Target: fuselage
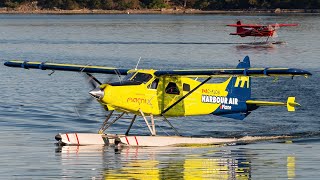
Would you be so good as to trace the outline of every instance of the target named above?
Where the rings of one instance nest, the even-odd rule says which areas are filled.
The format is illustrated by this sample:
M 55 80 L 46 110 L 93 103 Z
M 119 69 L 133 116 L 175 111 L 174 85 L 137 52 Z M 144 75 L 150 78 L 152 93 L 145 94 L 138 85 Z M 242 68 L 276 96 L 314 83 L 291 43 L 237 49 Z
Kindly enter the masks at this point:
M 245 101 L 248 97 L 245 95 L 238 96 L 237 93 L 231 93 L 235 88 L 246 89 L 250 89 L 250 78 L 245 76 L 231 77 L 220 83 L 212 83 L 204 84 L 195 90 L 194 89 L 202 82 L 195 79 L 182 76 L 164 76 L 158 77 L 154 75 L 155 70 L 137 70 L 135 71 L 130 71 L 122 82 L 111 83 L 102 85 L 100 89 L 103 89 L 104 95 L 99 101 L 110 109 L 115 109 L 119 111 L 135 112 L 138 114 L 141 109 L 145 114 L 160 115 L 169 107 L 180 99 L 183 99 L 174 106 L 164 113 L 167 116 L 189 116 L 196 115 L 219 114 L 225 114 L 246 111 L 246 106 Z M 193 89 L 195 92 L 190 93 Z
M 240 33 L 241 38 L 242 37 L 250 36 L 265 37 L 269 37 L 273 36 L 273 35 L 275 31 L 274 29 L 271 29 L 267 27 L 262 27 L 258 28 L 242 28 L 244 29 L 241 35 Z

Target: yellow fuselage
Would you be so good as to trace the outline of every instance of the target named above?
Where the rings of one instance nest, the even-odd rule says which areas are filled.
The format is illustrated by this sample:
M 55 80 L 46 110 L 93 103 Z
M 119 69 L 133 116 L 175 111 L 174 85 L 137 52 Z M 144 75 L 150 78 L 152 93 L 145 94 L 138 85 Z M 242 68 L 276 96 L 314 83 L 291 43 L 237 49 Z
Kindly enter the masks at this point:
M 146 82 L 138 85 L 114 85 L 110 84 L 106 85 L 102 85 L 104 89 L 104 96 L 100 102 L 112 109 L 113 108 L 119 111 L 135 112 L 138 114 L 139 110 L 143 111 L 146 114 L 161 115 L 163 111 L 188 93 L 200 84 L 201 82 L 188 77 L 178 76 L 162 76 L 159 78 L 153 75 L 154 70 L 137 70 L 130 73 L 146 73 L 152 75 L 152 78 Z M 166 116 L 180 116 L 203 115 L 210 114 L 223 105 L 228 104 L 237 104 L 238 98 L 227 98 L 228 92 L 226 89 L 232 77 L 229 77 L 224 83 L 210 84 L 204 84 L 189 95 L 180 102 L 165 113 Z M 241 77 L 238 77 L 234 86 L 242 86 L 243 88 L 247 88 L 243 82 L 240 83 Z M 156 88 L 151 86 L 154 81 L 158 81 Z M 243 80 L 246 77 L 242 77 Z M 248 78 L 244 80 L 248 81 Z

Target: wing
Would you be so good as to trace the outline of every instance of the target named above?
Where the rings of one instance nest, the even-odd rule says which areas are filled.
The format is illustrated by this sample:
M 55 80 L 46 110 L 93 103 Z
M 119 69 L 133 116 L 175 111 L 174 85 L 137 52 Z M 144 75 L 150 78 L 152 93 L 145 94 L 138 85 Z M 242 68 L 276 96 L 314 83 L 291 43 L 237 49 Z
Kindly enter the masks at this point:
M 305 70 L 292 68 L 235 68 L 233 69 L 225 68 L 223 69 L 205 69 L 183 70 L 161 71 L 156 71 L 154 74 L 157 76 L 178 76 L 199 77 L 221 77 L 240 76 L 250 76 L 257 77 L 278 76 L 308 76 L 312 75 L 311 73 Z
M 267 25 L 252 24 L 230 24 L 225 26 L 236 27 L 240 27 L 251 28 L 255 28 L 266 27 Z
M 275 27 L 279 27 L 292 26 L 298 26 L 298 24 L 270 24 L 269 26 Z
M 98 66 L 85 65 L 69 64 L 50 63 L 44 62 L 38 62 L 24 61 L 15 60 L 11 61 L 8 61 L 4 63 L 5 66 L 22 68 L 29 69 L 53 70 L 66 71 L 83 72 L 92 73 L 113 74 L 123 75 L 127 75 L 127 72 L 131 69 L 122 69 L 110 67 Z
M 242 76 L 254 76 L 258 77 L 275 76 L 308 76 L 313 74 L 305 70 L 298 69 L 292 68 L 250 68 L 250 63 L 248 55 L 236 68 L 205 69 L 179 70 L 173 70 L 165 71 L 161 70 L 155 71 L 154 76 L 176 76 L 199 77 L 219 77 Z M 4 63 L 5 66 L 22 68 L 29 69 L 54 70 L 66 71 L 83 72 L 92 73 L 113 74 L 126 75 L 130 69 L 122 69 L 110 67 L 98 66 L 85 65 L 67 64 L 49 63 L 43 62 L 37 62 L 21 61 L 16 60 L 12 61 L 8 61 Z
M 226 26 L 234 27 L 238 27 L 251 28 L 256 28 L 254 29 L 258 28 L 271 26 L 274 27 L 278 26 L 277 27 L 293 26 L 298 26 L 298 24 L 273 24 L 267 25 L 251 24 L 230 24 Z

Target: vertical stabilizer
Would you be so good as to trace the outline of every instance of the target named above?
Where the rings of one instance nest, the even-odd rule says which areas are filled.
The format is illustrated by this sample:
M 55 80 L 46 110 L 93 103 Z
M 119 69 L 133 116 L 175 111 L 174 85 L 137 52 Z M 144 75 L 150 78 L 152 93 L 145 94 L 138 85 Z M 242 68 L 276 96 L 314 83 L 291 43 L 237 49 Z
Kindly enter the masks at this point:
M 232 78 L 227 88 L 228 94 L 229 95 L 231 96 L 235 96 L 240 100 L 245 102 L 247 100 L 251 97 L 251 78 L 248 76 L 244 75 L 242 76 L 232 77 Z M 250 68 L 250 60 L 249 56 L 246 56 L 237 66 L 237 68 L 243 68 L 245 69 Z
M 215 111 L 215 114 L 218 114 L 224 117 L 225 117 L 242 120 L 243 119 L 249 114 L 246 102 L 248 100 L 251 98 L 251 77 L 245 75 L 233 77 L 232 76 L 228 84 L 226 90 L 228 93 L 227 97 L 228 101 L 234 100 L 233 101 L 232 103 L 228 103 L 228 108 L 224 108 L 226 107 L 225 105 L 221 105 L 219 110 Z M 237 68 L 246 68 L 244 69 L 250 68 L 250 60 L 248 56 L 246 56 L 237 66 Z
M 240 61 L 239 64 L 238 63 L 237 68 L 250 68 L 251 64 L 250 66 L 250 60 L 249 56 L 246 56 L 241 63 Z
M 237 33 L 242 33 L 244 31 L 243 27 L 238 26 L 237 29 Z M 241 21 L 237 21 L 237 25 L 241 25 Z

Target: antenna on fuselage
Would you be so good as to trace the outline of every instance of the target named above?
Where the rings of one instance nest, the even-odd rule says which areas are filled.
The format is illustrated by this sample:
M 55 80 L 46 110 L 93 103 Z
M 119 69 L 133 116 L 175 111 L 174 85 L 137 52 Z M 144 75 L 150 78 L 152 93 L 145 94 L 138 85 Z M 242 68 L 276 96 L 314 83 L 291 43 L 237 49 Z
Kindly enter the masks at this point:
M 135 68 L 135 70 L 137 70 L 139 63 L 141 59 L 141 57 L 140 57 Z

